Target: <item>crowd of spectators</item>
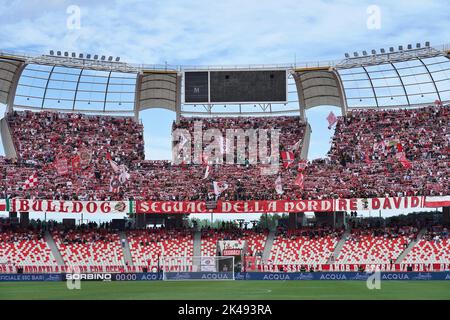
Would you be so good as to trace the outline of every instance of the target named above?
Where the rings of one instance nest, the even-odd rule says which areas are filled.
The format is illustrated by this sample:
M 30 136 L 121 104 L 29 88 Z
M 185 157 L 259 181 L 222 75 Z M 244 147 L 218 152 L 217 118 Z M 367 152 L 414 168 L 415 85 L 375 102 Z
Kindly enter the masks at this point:
M 438 242 L 442 240 L 447 240 L 449 237 L 448 229 L 446 227 L 440 226 L 433 226 L 428 228 L 427 232 L 422 236 L 422 239 L 428 241 L 433 241 Z
M 172 164 L 168 161 L 144 161 L 143 136 L 143 126 L 129 118 L 120 118 L 44 112 L 15 112 L 7 117 L 19 157 L 16 162 L 0 157 L 0 196 L 73 200 L 203 200 L 214 199 L 213 180 L 228 183 L 228 188 L 220 195 L 220 199 L 231 200 L 321 199 L 343 197 L 372 197 L 450 194 L 449 123 L 449 105 L 406 110 L 377 110 L 351 111 L 344 117 L 339 117 L 328 158 L 310 161 L 305 170 L 303 188 L 294 183 L 298 173 L 299 148 L 296 152 L 296 162 L 288 168 L 279 167 L 284 194 L 279 195 L 274 188 L 277 175 L 262 174 L 263 164 L 218 164 L 210 166 L 209 175 L 205 178 L 206 165 L 200 164 Z M 203 130 L 217 128 L 225 135 L 226 129 L 280 129 L 280 150 L 292 150 L 294 145 L 303 139 L 305 124 L 297 117 L 231 118 L 181 118 L 180 122 L 173 125 L 173 129 L 186 129 L 193 134 L 194 123 L 201 120 Z M 116 192 L 111 190 L 110 181 L 114 173 L 107 158 L 108 152 L 117 163 L 127 165 L 131 178 L 122 182 Z M 79 171 L 69 170 L 68 175 L 59 175 L 53 164 L 56 158 L 63 156 L 68 159 L 81 154 L 85 163 Z M 23 190 L 23 184 L 33 172 L 38 174 L 38 184 L 34 189 Z M 412 166 L 406 169 L 395 156 L 402 151 Z

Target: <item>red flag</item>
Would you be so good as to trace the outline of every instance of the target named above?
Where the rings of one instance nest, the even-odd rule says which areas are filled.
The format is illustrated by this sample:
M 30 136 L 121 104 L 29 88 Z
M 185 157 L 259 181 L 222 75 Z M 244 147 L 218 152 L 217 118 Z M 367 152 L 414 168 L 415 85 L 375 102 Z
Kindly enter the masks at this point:
M 112 160 L 112 159 L 111 155 L 108 151 L 106 155 L 106 160 L 108 161 Z
M 25 190 L 34 188 L 38 183 L 38 177 L 36 173 L 35 173 L 29 177 L 25 182 L 23 186 L 24 191 Z
M 404 168 L 408 169 L 412 167 L 412 165 L 408 159 L 407 160 L 406 156 L 404 152 L 400 153 L 397 153 L 396 157 L 397 157 L 399 161 L 402 165 Z
M 364 161 L 369 165 L 373 162 L 372 161 L 369 155 L 369 152 L 367 151 L 366 150 L 365 157 Z
M 77 155 L 73 157 L 71 161 L 72 165 L 72 170 L 75 172 L 80 171 L 81 167 L 81 159 L 79 155 Z
M 403 147 L 401 143 L 397 143 L 397 152 L 403 152 Z
M 294 161 L 294 153 L 290 151 L 281 151 L 281 156 L 283 163 L 284 168 L 288 168 Z
M 298 164 L 298 172 L 303 172 L 307 167 L 307 161 L 305 160 L 301 160 Z
M 118 178 L 116 177 L 111 177 L 110 182 L 110 187 L 109 191 L 114 193 L 118 193 L 120 189 L 120 182 Z
M 304 177 L 305 176 L 301 173 L 299 173 L 294 182 L 294 184 L 298 186 L 303 189 Z
M 329 124 L 328 129 L 332 129 L 330 128 L 337 122 L 337 118 L 332 111 L 331 111 L 329 115 L 326 117 L 328 118 L 326 118 Z
M 55 165 L 57 171 L 59 175 L 65 175 L 69 173 L 68 162 L 66 158 L 61 158 L 56 160 Z

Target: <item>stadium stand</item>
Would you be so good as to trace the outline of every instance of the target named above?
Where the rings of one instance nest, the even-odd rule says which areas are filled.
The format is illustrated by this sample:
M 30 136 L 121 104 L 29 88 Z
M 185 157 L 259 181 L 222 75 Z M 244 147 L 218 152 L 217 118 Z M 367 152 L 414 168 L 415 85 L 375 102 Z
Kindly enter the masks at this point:
M 190 229 L 176 230 L 167 230 L 163 228 L 150 228 L 152 229 L 140 230 L 130 230 L 127 234 L 127 236 L 130 247 L 133 265 L 140 269 L 144 267 L 148 268 L 148 270 L 153 270 L 161 265 L 160 258 L 168 256 L 169 257 L 193 257 L 193 233 Z
M 434 226 L 424 235 L 412 249 L 402 262 L 406 264 L 413 263 L 430 263 L 434 264 L 449 263 L 450 261 L 450 241 L 448 237 L 448 232 L 447 228 L 440 226 Z
M 237 242 L 242 248 L 246 243 L 246 254 L 250 256 L 256 256 L 261 257 L 267 238 L 268 231 L 259 231 L 248 229 L 230 228 L 225 230 L 219 229 L 203 229 L 201 236 L 201 255 L 208 256 L 217 256 L 217 247 L 218 241 L 227 240 L 232 240 Z
M 278 230 L 277 235 L 274 241 L 270 254 L 268 264 L 276 267 L 291 265 L 316 265 L 325 264 L 332 253 L 342 235 L 343 230 L 334 230 L 331 228 L 304 228 L 296 230 Z
M 24 272 L 33 272 L 31 271 L 48 272 L 54 269 L 51 269 L 56 266 L 56 261 L 48 245 L 45 240 L 41 231 L 33 230 L 24 230 L 12 231 L 6 230 L 0 233 L 0 273 L 12 272 L 16 272 L 18 267 L 23 268 Z
M 212 196 L 212 181 L 225 181 L 230 186 L 220 197 L 230 200 L 315 199 L 341 197 L 376 197 L 410 195 L 444 195 L 449 193 L 450 184 L 448 180 L 450 175 L 448 127 L 444 125 L 448 119 L 449 105 L 441 107 L 432 106 L 420 109 L 379 111 L 369 110 L 351 112 L 345 117 L 339 117 L 328 159 L 316 159 L 309 163 L 304 173 L 305 178 L 303 189 L 293 184 L 298 171 L 295 165 L 282 171 L 284 194 L 279 196 L 274 189 L 274 175 L 261 175 L 261 165 L 212 165 L 209 176 L 205 179 L 205 165 L 173 165 L 166 161 L 143 161 L 142 126 L 128 119 L 74 115 L 68 116 L 52 113 L 15 112 L 9 119 L 14 135 L 14 141 L 21 157 L 18 164 L 2 159 L 2 169 L 0 175 L 2 181 L 1 192 L 14 196 L 65 199 L 99 199 L 194 200 L 206 200 Z M 300 125 L 298 117 L 273 117 L 254 121 L 249 118 L 223 118 L 202 120 L 206 129 L 218 124 L 220 128 L 266 128 L 270 126 L 283 129 L 280 137 L 281 149 L 290 149 L 304 135 L 304 126 Z M 59 175 L 52 162 L 60 154 L 73 155 L 90 146 L 92 153 L 88 165 L 78 172 L 69 171 L 69 175 Z M 110 181 L 114 173 L 106 158 L 108 151 L 117 162 L 128 166 L 130 179 L 121 184 L 117 192 L 110 190 Z M 23 183 L 33 172 L 38 172 L 39 184 L 35 189 L 22 190 Z M 194 119 L 182 118 L 180 124 L 173 127 L 192 129 Z M 401 151 L 406 155 L 404 165 L 396 158 Z M 60 137 L 54 135 L 49 127 L 59 128 Z M 78 125 L 72 129 L 70 124 L 74 117 Z M 118 142 L 111 137 L 129 137 Z M 96 129 L 99 124 L 106 127 L 104 131 Z M 45 145 L 36 141 L 49 141 Z M 29 125 L 36 120 L 37 126 Z M 56 147 L 60 143 L 65 147 Z
M 399 256 L 406 248 L 410 242 L 416 237 L 418 232 L 417 228 L 404 226 L 399 228 L 379 228 L 359 229 L 353 230 L 346 240 L 344 245 L 339 254 L 336 258 L 335 263 L 340 264 L 393 264 Z
M 51 233 L 66 266 L 75 267 L 87 267 L 91 270 L 106 270 L 110 267 L 124 266 L 124 257 L 120 241 L 119 234 L 103 229 L 85 229 L 81 230 L 55 230 Z
M 445 195 L 450 193 L 450 159 L 448 155 L 450 149 L 448 120 L 450 105 L 440 107 L 432 106 L 417 109 L 383 110 L 361 110 L 349 112 L 347 116 L 338 118 L 336 129 L 329 154 L 329 159 L 316 159 L 310 163 L 305 172 L 304 191 L 299 194 L 300 197 L 309 199 L 341 197 L 376 197 L 410 195 Z M 405 168 L 395 156 L 400 152 L 404 152 L 407 160 L 411 164 L 411 168 Z
M 306 124 L 297 116 L 279 116 L 275 117 L 235 117 L 193 118 L 181 117 L 179 123 L 173 122 L 172 131 L 179 129 L 185 129 L 189 131 L 191 137 L 194 137 L 194 129 L 195 123 L 200 123 L 203 131 L 214 129 L 218 130 L 224 138 L 223 143 L 224 161 L 226 160 L 226 154 L 239 142 L 225 140 L 229 133 L 237 132 L 234 130 L 279 130 L 279 134 L 280 151 L 287 150 L 292 150 L 295 144 L 304 137 Z M 192 156 L 194 155 L 194 151 L 196 140 L 192 138 L 191 143 Z M 203 151 L 211 141 L 203 140 L 202 149 Z M 295 148 L 296 149 L 301 148 L 301 143 Z M 249 152 L 248 146 L 246 146 L 246 152 Z M 239 160 L 235 156 L 235 161 Z

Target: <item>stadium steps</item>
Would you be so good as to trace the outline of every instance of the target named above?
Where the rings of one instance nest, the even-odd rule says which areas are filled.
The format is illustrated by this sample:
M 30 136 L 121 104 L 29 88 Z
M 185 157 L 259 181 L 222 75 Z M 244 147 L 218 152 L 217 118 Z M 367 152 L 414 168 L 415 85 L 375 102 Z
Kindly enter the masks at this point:
M 396 261 L 396 263 L 401 263 L 404 259 L 410 252 L 417 243 L 421 240 L 423 236 L 427 231 L 426 227 L 420 230 L 420 231 L 418 234 L 417 239 L 410 242 L 408 246 L 398 257 Z
M 327 261 L 327 264 L 331 264 L 335 262 L 334 261 L 338 256 L 341 250 L 345 244 L 345 242 L 350 233 L 349 229 L 348 231 L 347 229 L 343 234 L 341 238 L 337 244 L 333 252 L 330 256 Z
M 59 250 L 58 249 L 54 240 L 50 233 L 47 230 L 45 233 L 45 239 L 59 267 L 61 267 L 65 265 L 65 263 L 63 258 Z
M 193 244 L 193 252 L 194 256 L 201 256 L 201 231 L 195 231 L 194 235 Z
M 267 237 L 267 238 L 264 249 L 262 258 L 262 262 L 265 263 L 268 261 L 275 237 L 275 231 L 270 231 Z
M 119 237 L 120 235 L 120 241 L 121 245 L 124 255 L 125 262 L 128 262 L 128 266 L 132 266 L 133 264 L 130 247 L 126 233 L 127 232 L 120 232 Z M 123 239 L 125 240 L 124 244 L 125 244 L 124 248 L 122 245 Z

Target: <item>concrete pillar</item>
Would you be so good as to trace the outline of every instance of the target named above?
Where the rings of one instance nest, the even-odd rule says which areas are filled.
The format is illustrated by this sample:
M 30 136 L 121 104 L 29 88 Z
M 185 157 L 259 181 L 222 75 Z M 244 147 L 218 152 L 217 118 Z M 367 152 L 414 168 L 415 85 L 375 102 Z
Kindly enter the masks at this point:
M 140 229 L 141 228 L 145 228 L 146 224 L 146 215 L 144 214 L 136 214 L 136 228 Z
M 297 213 L 289 213 L 288 228 L 290 230 L 296 229 L 297 227 Z
M 25 228 L 29 226 L 29 212 L 20 212 L 20 226 L 24 228 Z
M 443 224 L 448 225 L 450 225 L 450 207 L 443 207 Z

